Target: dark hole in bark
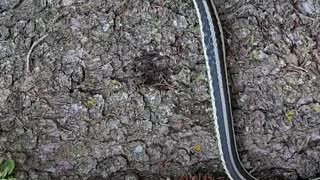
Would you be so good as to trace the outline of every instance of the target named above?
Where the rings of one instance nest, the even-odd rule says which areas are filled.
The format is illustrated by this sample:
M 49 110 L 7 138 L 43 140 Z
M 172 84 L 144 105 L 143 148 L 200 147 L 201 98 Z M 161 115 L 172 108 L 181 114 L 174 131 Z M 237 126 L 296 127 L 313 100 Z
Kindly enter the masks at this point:
M 171 68 L 173 62 L 169 57 L 165 56 L 161 56 L 160 54 L 156 53 L 152 53 L 150 54 L 146 54 L 142 56 L 135 59 L 134 62 L 134 69 L 135 75 L 137 78 L 137 84 L 140 85 L 150 86 L 154 86 L 159 89 L 165 90 L 173 88 L 172 82 L 171 80 L 171 76 L 174 70 Z

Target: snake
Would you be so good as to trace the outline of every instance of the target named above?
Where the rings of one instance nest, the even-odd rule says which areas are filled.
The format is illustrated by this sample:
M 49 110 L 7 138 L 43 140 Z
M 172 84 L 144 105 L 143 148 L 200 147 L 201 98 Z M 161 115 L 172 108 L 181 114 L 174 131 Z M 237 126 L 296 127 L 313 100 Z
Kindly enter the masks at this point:
M 235 137 L 233 122 L 229 88 L 228 87 L 228 82 L 226 64 L 226 54 L 223 33 L 216 6 L 212 0 L 192 0 L 197 13 L 201 33 L 203 50 L 206 63 L 209 88 L 211 99 L 212 108 L 216 137 L 218 141 L 219 150 L 222 163 L 228 177 L 233 180 L 256 180 L 243 166 L 239 158 Z

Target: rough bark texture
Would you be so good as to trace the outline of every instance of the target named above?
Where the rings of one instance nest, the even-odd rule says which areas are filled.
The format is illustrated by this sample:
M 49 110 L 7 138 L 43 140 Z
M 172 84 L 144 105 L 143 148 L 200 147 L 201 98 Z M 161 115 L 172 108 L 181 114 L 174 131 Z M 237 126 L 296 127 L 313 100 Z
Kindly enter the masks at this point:
M 132 1 L 95 0 L 91 1 L 36 1 L 27 0 L 23 1 L 1 1 L 0 29 L 1 33 L 0 90 L 0 130 L 1 134 L 0 157 L 5 159 L 10 157 L 18 163 L 16 178 L 21 179 L 96 179 L 125 177 L 125 175 L 162 177 L 205 172 L 223 171 L 220 162 L 210 120 L 210 98 L 207 92 L 206 74 L 196 17 L 192 2 Z
M 223 172 L 212 126 L 210 100 L 206 78 L 206 72 L 197 17 L 191 0 L 168 1 L 164 0 L 128 0 L 122 1 L 100 0 L 0 0 L 0 160 L 11 158 L 17 162 L 15 177 L 22 179 L 136 179 L 143 176 L 147 179 L 190 174 L 201 172 L 211 174 Z M 232 94 L 235 124 L 241 161 L 257 177 L 268 179 L 280 178 L 287 179 L 310 178 L 319 176 L 320 104 L 320 35 L 318 31 L 320 24 L 320 2 L 316 0 L 298 1 L 216 1 L 226 36 L 228 69 Z

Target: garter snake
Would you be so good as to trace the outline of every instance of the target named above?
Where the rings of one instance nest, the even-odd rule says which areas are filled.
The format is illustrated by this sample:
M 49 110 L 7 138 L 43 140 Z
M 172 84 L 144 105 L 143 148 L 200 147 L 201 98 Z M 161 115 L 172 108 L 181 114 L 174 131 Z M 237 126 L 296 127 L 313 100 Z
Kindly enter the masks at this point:
M 197 13 L 199 21 L 202 40 L 208 75 L 208 80 L 210 89 L 211 101 L 213 109 L 213 117 L 215 122 L 216 132 L 222 162 L 227 173 L 230 179 L 237 180 L 254 180 L 255 178 L 247 172 L 240 162 L 236 146 L 232 117 L 228 84 L 227 79 L 225 49 L 222 29 L 217 12 L 216 8 L 212 0 L 193 0 Z

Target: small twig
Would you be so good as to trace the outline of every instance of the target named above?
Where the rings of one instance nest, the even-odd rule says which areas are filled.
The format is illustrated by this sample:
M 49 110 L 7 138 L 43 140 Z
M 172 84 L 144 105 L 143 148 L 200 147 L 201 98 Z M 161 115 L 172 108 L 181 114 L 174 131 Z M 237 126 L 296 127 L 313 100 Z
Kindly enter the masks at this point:
M 161 126 L 172 127 L 172 126 L 167 124 L 161 123 L 158 124 Z
M 40 39 L 33 43 L 29 51 L 26 59 L 26 62 L 25 71 L 27 75 L 30 71 L 30 67 L 29 69 L 30 63 L 29 65 L 30 61 L 30 57 L 32 52 L 36 46 L 48 36 L 48 34 L 45 35 L 40 38 Z
M 308 73 L 308 70 L 305 69 L 299 66 L 298 66 L 291 64 L 290 65 L 291 67 L 297 70 L 304 71 L 302 72 Z
M 20 124 L 26 131 L 29 130 L 22 122 L 20 119 L 21 118 L 16 117 L 16 119 Z
M 176 86 L 169 85 L 171 84 L 163 83 L 158 83 L 151 86 L 156 87 L 163 87 L 171 90 L 176 88 L 174 87 Z
M 117 16 L 121 17 L 125 15 L 127 15 L 128 11 L 128 9 L 126 9 Z

